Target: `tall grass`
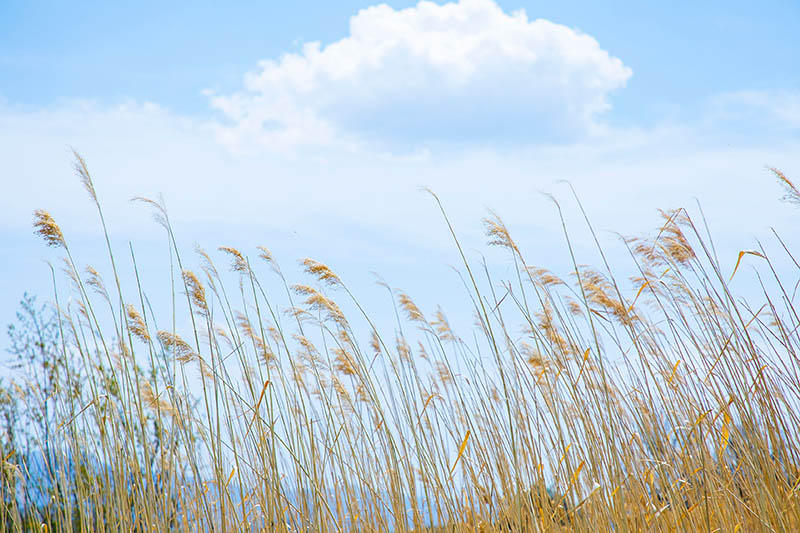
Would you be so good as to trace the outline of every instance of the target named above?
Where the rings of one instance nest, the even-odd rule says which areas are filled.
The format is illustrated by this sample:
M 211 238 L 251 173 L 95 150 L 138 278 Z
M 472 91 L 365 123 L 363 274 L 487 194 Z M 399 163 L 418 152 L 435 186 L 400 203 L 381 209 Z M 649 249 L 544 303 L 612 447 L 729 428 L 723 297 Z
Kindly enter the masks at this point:
M 469 262 L 443 208 L 443 220 L 463 261 L 461 272 L 474 308 L 475 331 L 454 332 L 441 309 L 427 316 L 407 294 L 392 290 L 398 325 L 383 332 L 341 278 L 324 264 L 306 258 L 302 283 L 289 282 L 266 247 L 251 256 L 226 246 L 213 255 L 229 264 L 225 269 L 199 249 L 196 273 L 180 253 L 166 209 L 146 199 L 170 240 L 174 310 L 150 309 L 132 252 L 125 251 L 137 278 L 123 283 L 118 269 L 121 259 L 105 234 L 112 274 L 107 284 L 95 269 L 80 270 L 60 227 L 45 210 L 35 213 L 36 233 L 63 252 L 70 298 L 56 297 L 60 338 L 55 388 L 16 387 L 23 403 L 47 405 L 55 430 L 30 436 L 29 453 L 3 449 L 3 531 L 568 531 L 800 531 L 800 377 L 800 318 L 794 303 L 798 266 L 787 247 L 781 248 L 797 269 L 781 277 L 764 249 L 742 252 L 733 275 L 745 260 L 757 267 L 760 293 L 743 300 L 731 291 L 731 267 L 717 261 L 710 238 L 684 210 L 667 211 L 652 236 L 624 239 L 636 275 L 618 280 L 599 245 L 600 267 L 579 264 L 562 220 L 571 273 L 563 279 L 527 260 L 499 217 L 484 220 L 489 244 L 504 249 L 515 274 L 509 280 L 495 280 L 484 264 Z M 106 228 L 102 210 L 85 163 L 76 153 L 76 168 Z M 775 171 L 792 199 L 800 196 L 792 181 Z

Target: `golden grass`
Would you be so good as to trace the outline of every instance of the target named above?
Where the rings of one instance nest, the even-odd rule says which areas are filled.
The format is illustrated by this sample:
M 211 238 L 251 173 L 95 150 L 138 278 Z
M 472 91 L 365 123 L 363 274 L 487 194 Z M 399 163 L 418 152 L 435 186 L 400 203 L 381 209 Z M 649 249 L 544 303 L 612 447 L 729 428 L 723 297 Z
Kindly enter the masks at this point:
M 34 226 L 46 243 L 64 249 L 72 299 L 58 310 L 62 340 L 55 393 L 22 399 L 46 406 L 58 429 L 27 443 L 44 458 L 46 482 L 31 473 L 33 456 L 16 449 L 2 449 L 2 531 L 677 531 L 800 531 L 800 359 L 800 318 L 794 305 L 795 272 L 779 276 L 765 250 L 740 253 L 735 268 L 719 263 L 686 210 L 663 212 L 663 222 L 652 237 L 625 239 L 636 274 L 628 281 L 618 280 L 607 263 L 598 268 L 577 264 L 565 229 L 572 273 L 562 278 L 542 267 L 529 265 L 504 223 L 495 215 L 485 221 L 489 244 L 505 248 L 516 276 L 498 283 L 467 260 L 447 217 L 474 306 L 475 331 L 461 337 L 440 308 L 427 317 L 406 292 L 393 291 L 399 327 L 381 332 L 340 277 L 320 261 L 302 260 L 309 281 L 291 285 L 266 247 L 258 248 L 284 292 L 277 298 L 243 251 L 223 246 L 237 284 L 232 292 L 206 252 L 199 250 L 200 276 L 185 267 L 163 205 L 149 201 L 172 241 L 176 301 L 185 298 L 166 324 L 157 324 L 137 278 L 129 295 L 123 290 L 109 243 L 116 293 L 108 291 L 97 271 L 78 272 L 62 231 L 46 211 L 37 211 Z M 747 301 L 735 295 L 729 282 L 746 256 L 759 268 L 762 293 Z M 99 209 L 100 205 L 86 163 L 76 154 L 76 171 Z M 797 188 L 780 172 L 774 171 L 793 200 Z

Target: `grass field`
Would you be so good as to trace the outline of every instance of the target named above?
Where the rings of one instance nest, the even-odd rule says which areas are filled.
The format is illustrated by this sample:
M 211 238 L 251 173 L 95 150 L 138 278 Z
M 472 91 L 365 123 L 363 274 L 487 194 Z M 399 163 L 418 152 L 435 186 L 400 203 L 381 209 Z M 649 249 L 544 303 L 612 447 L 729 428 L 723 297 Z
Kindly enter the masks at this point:
M 129 250 L 108 250 L 112 268 L 104 280 L 96 270 L 80 268 L 60 227 L 45 210 L 35 213 L 35 232 L 65 255 L 53 278 L 72 294 L 49 319 L 30 307 L 30 335 L 17 335 L 23 377 L 4 384 L 0 405 L 4 417 L 1 531 L 654 531 L 800 531 L 800 317 L 795 303 L 799 265 L 777 235 L 771 236 L 794 269 L 780 275 L 763 248 L 719 261 L 704 225 L 682 209 L 665 211 L 649 236 L 625 239 L 630 261 L 625 266 L 606 263 L 587 267 L 574 257 L 566 226 L 554 218 L 553 229 L 566 235 L 564 253 L 574 266 L 564 278 L 528 261 L 499 217 L 485 219 L 488 244 L 503 248 L 514 276 L 495 280 L 482 263 L 469 261 L 442 208 L 443 221 L 463 262 L 459 270 L 474 307 L 474 330 L 453 332 L 443 311 L 423 313 L 408 294 L 390 289 L 396 303 L 397 326 L 383 331 L 333 270 L 311 259 L 303 259 L 304 279 L 288 281 L 266 247 L 247 252 L 228 247 L 190 259 L 180 256 L 165 208 L 146 199 L 171 241 L 175 308 L 152 310 L 139 279 L 119 279 L 119 263 L 136 261 Z M 730 279 L 743 276 L 745 262 L 757 272 L 747 299 L 734 293 Z M 75 168 L 106 226 L 86 163 L 76 153 Z M 790 201 L 800 202 L 800 192 L 785 175 L 774 170 Z M 618 279 L 613 272 L 632 268 L 636 275 Z M 277 281 L 283 292 L 265 289 Z

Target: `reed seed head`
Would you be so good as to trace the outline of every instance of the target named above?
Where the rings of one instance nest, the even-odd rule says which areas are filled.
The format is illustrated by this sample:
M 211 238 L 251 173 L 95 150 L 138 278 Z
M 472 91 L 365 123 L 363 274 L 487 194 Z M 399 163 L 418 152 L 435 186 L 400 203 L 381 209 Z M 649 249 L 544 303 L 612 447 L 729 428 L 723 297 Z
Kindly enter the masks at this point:
M 56 247 L 66 247 L 63 233 L 48 211 L 39 209 L 34 212 L 34 223 L 35 233 L 41 236 L 49 246 Z

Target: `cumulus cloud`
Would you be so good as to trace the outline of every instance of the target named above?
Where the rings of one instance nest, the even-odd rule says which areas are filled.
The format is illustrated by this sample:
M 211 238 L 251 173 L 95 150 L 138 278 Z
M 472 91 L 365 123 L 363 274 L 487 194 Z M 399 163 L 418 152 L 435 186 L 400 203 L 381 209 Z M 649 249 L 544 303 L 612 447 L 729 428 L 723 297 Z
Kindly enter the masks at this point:
M 318 42 L 306 43 L 300 52 L 260 62 L 259 69 L 246 75 L 243 89 L 233 94 L 211 95 L 212 105 L 230 119 L 230 126 L 220 132 L 230 143 L 254 138 L 271 146 L 303 144 L 349 146 L 397 141 L 518 140 L 556 140 L 584 135 L 596 127 L 598 117 L 609 108 L 609 94 L 625 85 L 633 71 L 603 49 L 593 37 L 544 19 L 530 20 L 523 10 L 507 14 L 492 0 L 462 0 L 442 5 L 424 1 L 412 8 L 396 10 L 384 4 L 366 8 L 351 18 L 349 36 L 324 46 Z

